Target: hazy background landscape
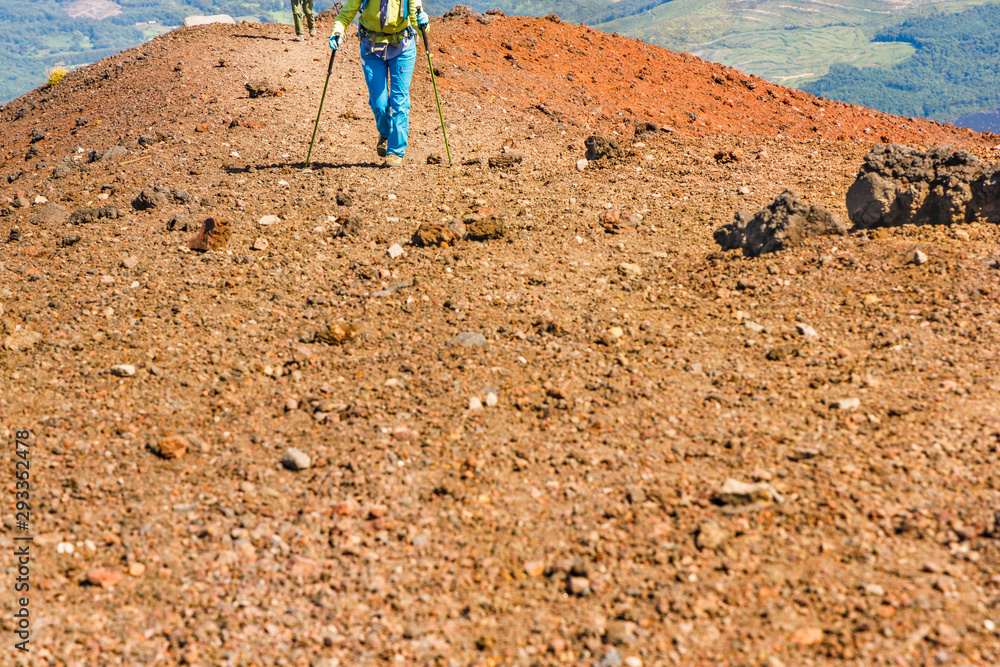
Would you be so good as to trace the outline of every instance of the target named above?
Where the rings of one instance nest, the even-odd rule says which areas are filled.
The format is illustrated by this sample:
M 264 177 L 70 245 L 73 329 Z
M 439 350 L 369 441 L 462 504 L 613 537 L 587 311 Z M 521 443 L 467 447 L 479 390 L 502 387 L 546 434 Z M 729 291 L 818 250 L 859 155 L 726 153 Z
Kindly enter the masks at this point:
M 566 21 L 624 35 L 737 68 L 775 82 L 829 98 L 867 105 L 890 113 L 964 123 L 987 130 L 995 118 L 987 114 L 1000 107 L 1000 56 L 993 37 L 1000 28 L 1000 3 L 976 0 L 936 1 L 846 0 L 837 4 L 807 0 L 759 0 L 751 3 L 726 0 L 622 0 L 612 3 L 601 0 L 470 0 L 467 4 L 480 13 L 496 6 L 511 15 L 542 16 L 554 12 Z M 0 7 L 3 38 L 0 44 L 0 102 L 6 102 L 46 82 L 46 72 L 59 65 L 75 68 L 131 47 L 182 24 L 187 15 L 228 14 L 238 19 L 291 23 L 288 0 L 237 2 L 222 0 L 144 0 L 114 4 L 105 0 L 76 0 L 72 2 L 12 0 Z M 428 12 L 439 16 L 453 7 L 454 1 L 426 0 Z M 333 2 L 319 1 L 317 12 L 329 7 Z

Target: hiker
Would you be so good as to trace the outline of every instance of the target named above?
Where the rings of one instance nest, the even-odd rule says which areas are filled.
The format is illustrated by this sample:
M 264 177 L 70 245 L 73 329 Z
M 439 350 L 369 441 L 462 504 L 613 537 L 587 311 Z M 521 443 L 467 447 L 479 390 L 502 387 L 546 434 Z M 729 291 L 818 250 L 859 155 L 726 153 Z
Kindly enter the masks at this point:
M 313 4 L 313 0 L 291 0 L 293 15 L 294 26 L 296 35 L 295 41 L 300 42 L 304 40 L 303 31 L 303 16 L 305 19 L 305 23 L 311 37 L 315 36 L 315 30 Z
M 415 29 L 428 30 L 430 17 L 422 10 L 421 0 L 348 0 L 335 20 L 332 36 L 329 41 L 330 49 L 337 50 L 342 45 L 344 32 L 359 11 L 359 34 L 361 45 L 362 66 L 369 93 L 369 104 L 373 112 L 379 135 L 377 154 L 385 159 L 383 167 L 401 167 L 408 140 L 410 101 L 409 91 L 416 59 Z

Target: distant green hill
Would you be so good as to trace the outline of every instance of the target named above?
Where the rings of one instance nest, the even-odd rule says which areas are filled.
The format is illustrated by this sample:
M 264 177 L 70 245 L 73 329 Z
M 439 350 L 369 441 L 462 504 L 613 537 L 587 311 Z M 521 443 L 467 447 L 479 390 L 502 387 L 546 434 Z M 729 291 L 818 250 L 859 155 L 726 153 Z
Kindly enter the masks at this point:
M 883 68 L 861 68 L 845 64 L 834 65 L 826 75 L 801 87 L 814 94 L 865 105 L 901 115 L 926 117 L 944 121 L 975 112 L 1000 108 L 1000 52 L 997 47 L 997 36 L 1000 32 L 1000 4 L 994 3 L 970 8 L 958 14 L 934 14 L 928 17 L 909 20 L 895 27 L 882 30 L 874 38 L 880 42 L 905 44 L 914 50 L 913 56 L 902 62 Z

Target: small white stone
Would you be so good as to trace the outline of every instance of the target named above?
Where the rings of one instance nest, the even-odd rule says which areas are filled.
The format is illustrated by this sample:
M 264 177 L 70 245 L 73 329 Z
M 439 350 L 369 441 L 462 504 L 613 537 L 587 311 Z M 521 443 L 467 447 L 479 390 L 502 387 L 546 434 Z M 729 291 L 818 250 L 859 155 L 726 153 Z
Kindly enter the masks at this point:
M 60 542 L 57 546 L 57 552 L 61 554 L 69 554 L 73 553 L 75 549 L 73 544 L 68 542 Z
M 883 587 L 877 584 L 867 584 L 864 586 L 864 590 L 867 595 L 875 597 L 885 597 L 885 591 Z
M 917 265 L 922 265 L 928 261 L 928 256 L 924 252 L 917 248 L 913 253 L 912 262 Z
M 829 404 L 831 408 L 845 411 L 854 410 L 860 406 L 860 399 L 856 398 L 847 398 L 834 401 Z
M 311 231 L 316 234 L 323 234 L 327 231 L 326 230 L 324 226 L 317 226 Z
M 471 411 L 481 410 L 483 406 L 479 398 L 477 397 L 471 397 L 469 401 L 468 409 Z
M 996 631 L 996 624 L 991 620 L 984 620 L 984 626 L 987 631 L 992 632 Z
M 311 466 L 311 459 L 306 453 L 296 448 L 289 448 L 283 454 L 281 458 L 281 463 L 287 470 L 298 471 L 306 469 Z
M 818 338 L 818 334 L 814 328 L 806 324 L 802 323 L 797 323 L 796 327 L 800 335 L 804 337 L 809 339 L 813 339 Z
M 265 227 L 272 225 L 277 222 L 281 222 L 281 218 L 275 215 L 266 215 L 256 222 L 258 225 L 262 225 Z
M 581 172 L 587 169 L 589 162 L 584 158 L 579 159 L 576 164 L 576 169 Z
M 394 194 L 388 194 L 387 197 L 388 200 L 396 200 L 397 198 L 398 197 Z
M 749 195 L 751 191 L 749 187 L 747 186 L 742 186 L 738 189 L 738 193 L 742 195 Z
M 575 240 L 578 244 L 583 244 L 585 240 L 581 237 L 576 235 Z
M 137 267 L 139 263 L 138 259 L 134 257 L 128 257 L 121 261 L 121 267 L 129 269 L 133 269 Z
M 39 195 L 37 196 L 36 196 L 34 200 L 34 204 L 44 204 L 48 202 L 47 198 L 43 196 Z
M 141 284 L 137 281 L 133 281 L 130 285 L 130 288 L 134 289 L 139 287 L 140 285 Z
M 290 185 L 289 184 L 287 181 L 283 180 L 279 180 L 277 184 L 280 186 L 286 187 Z
M 492 407 L 496 406 L 498 402 L 498 398 L 495 393 L 489 392 L 486 396 L 486 404 L 488 407 Z
M 117 364 L 110 367 L 110 372 L 114 375 L 120 377 L 130 377 L 135 375 L 136 371 L 135 366 L 128 364 Z
M 401 256 L 405 253 L 404 249 L 398 244 L 393 244 L 388 250 L 389 255 L 393 260 Z
M 240 157 L 239 153 L 235 151 L 234 151 L 230 153 L 230 155 L 231 157 L 238 158 Z
M 643 664 L 641 659 L 636 656 L 629 656 L 625 658 L 624 663 L 625 667 L 642 667 Z

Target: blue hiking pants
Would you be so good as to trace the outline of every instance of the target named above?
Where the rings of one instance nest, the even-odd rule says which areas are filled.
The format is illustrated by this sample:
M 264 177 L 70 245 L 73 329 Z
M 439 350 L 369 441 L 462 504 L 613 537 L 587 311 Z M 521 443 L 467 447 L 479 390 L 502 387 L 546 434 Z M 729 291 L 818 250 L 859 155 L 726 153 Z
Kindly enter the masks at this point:
M 378 131 L 381 137 L 387 137 L 387 154 L 404 157 L 408 141 L 409 115 L 411 105 L 409 92 L 416 59 L 416 40 L 409 40 L 409 46 L 400 55 L 386 60 L 379 55 L 366 53 L 363 44 L 361 51 L 363 70 L 369 92 L 369 103 L 374 115 Z

